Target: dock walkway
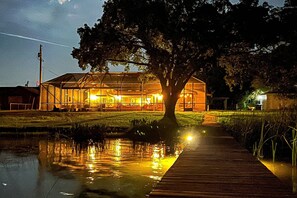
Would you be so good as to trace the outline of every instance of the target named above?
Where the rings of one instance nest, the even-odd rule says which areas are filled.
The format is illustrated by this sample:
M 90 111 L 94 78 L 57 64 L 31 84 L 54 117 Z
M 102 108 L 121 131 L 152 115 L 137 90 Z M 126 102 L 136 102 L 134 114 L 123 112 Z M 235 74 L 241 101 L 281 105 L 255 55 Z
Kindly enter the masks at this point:
M 162 197 L 237 197 L 297 197 L 296 194 L 294 195 L 289 187 L 285 185 L 274 175 L 259 161 L 253 156 L 221 128 L 215 123 L 216 119 L 207 117 L 205 120 L 204 125 L 196 130 L 196 138 L 188 145 L 171 168 L 167 172 L 150 194 L 149 198 Z

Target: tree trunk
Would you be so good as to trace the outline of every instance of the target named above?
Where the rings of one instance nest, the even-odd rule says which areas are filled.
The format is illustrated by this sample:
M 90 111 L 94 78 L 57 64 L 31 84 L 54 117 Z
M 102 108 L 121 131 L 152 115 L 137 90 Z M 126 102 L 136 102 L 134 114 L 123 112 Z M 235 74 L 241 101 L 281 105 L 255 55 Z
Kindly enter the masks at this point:
M 177 126 L 177 120 L 175 114 L 175 107 L 178 99 L 178 95 L 175 93 L 171 93 L 171 96 L 169 91 L 163 91 L 163 97 L 165 105 L 165 111 L 164 115 L 162 119 L 162 121 L 165 121 L 173 125 L 173 126 Z
M 160 82 L 162 88 L 162 92 L 163 98 L 165 105 L 165 112 L 163 118 L 160 120 L 164 123 L 166 123 L 173 126 L 173 127 L 177 127 L 178 126 L 177 121 L 175 114 L 175 110 L 176 104 L 179 98 L 180 92 L 184 89 L 185 85 L 188 81 L 194 72 L 195 71 L 192 71 L 178 79 L 172 79 L 167 76 L 167 78 L 163 76 L 163 73 L 158 75 L 157 75 L 160 81 Z

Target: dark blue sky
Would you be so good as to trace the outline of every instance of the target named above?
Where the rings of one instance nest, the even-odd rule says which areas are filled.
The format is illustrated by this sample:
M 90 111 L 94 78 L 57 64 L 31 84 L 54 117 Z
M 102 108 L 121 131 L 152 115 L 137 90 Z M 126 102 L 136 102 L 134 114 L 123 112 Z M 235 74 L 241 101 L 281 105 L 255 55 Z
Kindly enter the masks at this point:
M 39 45 L 43 44 L 43 57 L 44 61 L 43 78 L 44 81 L 48 80 L 65 73 L 74 72 L 82 72 L 77 63 L 76 59 L 73 59 L 71 55 L 72 47 L 78 47 L 79 37 L 76 32 L 79 27 L 86 23 L 92 26 L 102 14 L 102 7 L 104 0 L 0 0 L 0 87 L 24 85 L 29 80 L 29 86 L 35 86 L 39 78 L 39 62 L 37 55 L 39 49 Z M 282 6 L 285 0 L 267 0 L 271 5 Z

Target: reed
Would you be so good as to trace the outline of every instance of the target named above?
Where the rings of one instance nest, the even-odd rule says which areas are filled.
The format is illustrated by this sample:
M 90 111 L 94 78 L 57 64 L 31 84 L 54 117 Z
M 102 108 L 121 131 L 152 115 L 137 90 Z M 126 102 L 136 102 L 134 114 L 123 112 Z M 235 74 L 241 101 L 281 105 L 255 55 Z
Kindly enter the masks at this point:
M 257 151 L 257 156 L 258 158 L 262 158 L 264 157 L 263 153 L 264 137 L 264 133 L 265 121 L 266 120 L 262 119 L 261 128 L 260 138 Z
M 291 150 L 291 156 L 292 166 L 296 166 L 297 164 L 297 128 L 289 127 L 293 130 L 291 130 L 292 134 L 291 138 L 293 139 L 289 140 L 288 140 L 286 136 L 287 135 L 283 135 L 283 139 L 284 139 L 288 146 Z
M 296 128 L 292 128 L 292 166 L 296 166 L 297 164 L 297 130 Z
M 274 164 L 276 157 L 277 144 L 276 140 L 271 140 L 272 148 L 271 146 L 272 150 L 272 158 Z
M 237 114 L 236 113 L 228 115 L 228 117 L 223 117 L 223 113 L 219 114 L 221 123 L 227 130 L 238 141 L 245 147 L 250 150 L 253 155 L 259 158 L 267 157 L 263 155 L 271 156 L 274 160 L 278 157 L 281 160 L 286 160 L 291 154 L 287 152 L 288 149 L 292 149 L 292 158 L 295 164 L 297 159 L 296 155 L 297 151 L 296 129 L 297 125 L 296 123 L 297 119 L 297 111 L 289 110 L 281 110 L 283 111 L 271 112 L 263 112 L 247 113 L 241 112 Z M 296 126 L 294 130 L 289 126 Z
M 253 156 L 256 156 L 257 154 L 258 146 L 256 141 L 253 145 Z
M 263 149 L 263 148 L 267 141 L 273 139 L 271 138 L 276 138 L 276 135 L 269 134 L 271 127 L 269 126 L 265 126 L 265 122 L 266 122 L 263 118 L 261 121 L 261 128 L 259 142 L 255 142 L 253 150 L 254 156 L 257 156 L 257 158 L 264 158 Z M 266 127 L 266 132 L 265 130 Z
M 127 133 L 127 137 L 132 140 L 137 141 L 142 141 L 146 142 L 155 143 L 160 141 L 169 142 L 170 144 L 177 141 L 178 135 L 178 131 L 179 127 L 173 125 L 169 122 L 159 121 L 155 120 L 151 121 L 146 119 L 134 119 L 130 121 L 130 128 Z
M 72 138 L 76 143 L 87 142 L 91 141 L 92 142 L 99 142 L 104 140 L 105 133 L 107 129 L 108 128 L 104 125 L 95 125 L 91 126 L 85 125 L 75 124 L 70 129 L 69 128 L 70 132 L 68 136 Z

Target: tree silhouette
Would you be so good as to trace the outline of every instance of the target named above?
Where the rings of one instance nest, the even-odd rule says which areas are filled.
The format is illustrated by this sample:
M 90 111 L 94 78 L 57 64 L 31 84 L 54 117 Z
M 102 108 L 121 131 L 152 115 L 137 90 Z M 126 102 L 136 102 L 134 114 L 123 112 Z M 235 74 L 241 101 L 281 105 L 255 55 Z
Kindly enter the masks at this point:
M 225 68 L 226 72 L 225 78 L 230 87 L 233 87 L 239 84 L 243 84 L 247 82 L 251 83 L 256 81 L 264 87 L 268 87 L 271 91 L 284 92 L 291 92 L 296 90 L 295 85 L 297 84 L 296 55 L 296 51 L 297 25 L 296 21 L 297 13 L 295 7 L 288 7 L 274 8 L 266 3 L 262 6 L 254 5 L 250 6 L 246 4 L 240 4 L 234 5 L 230 15 L 235 21 L 235 29 L 240 32 L 236 33 L 242 37 L 234 48 L 230 48 L 230 53 L 221 57 L 220 64 Z
M 160 80 L 165 107 L 165 113 L 162 120 L 167 120 L 176 125 L 175 106 L 181 92 L 191 76 L 195 73 L 211 71 L 211 67 L 222 66 L 226 71 L 226 79 L 230 86 L 235 85 L 241 82 L 251 80 L 254 69 L 251 69 L 251 63 L 257 63 L 261 55 L 277 42 L 277 35 L 270 32 L 275 19 L 271 16 L 269 5 L 258 6 L 258 0 L 243 0 L 237 4 L 233 5 L 227 0 L 136 0 L 109 0 L 105 2 L 103 15 L 93 27 L 85 25 L 77 30 L 80 37 L 80 47 L 73 50 L 72 56 L 77 59 L 80 67 L 84 69 L 90 66 L 93 71 L 109 71 L 108 63 L 125 65 L 127 70 L 132 65 L 136 65 L 145 71 L 153 74 Z
M 79 49 L 74 49 L 72 54 L 78 61 L 81 68 L 86 68 L 89 64 L 94 70 L 101 71 L 108 71 L 106 61 L 116 64 L 124 64 L 128 68 L 131 64 L 135 64 L 151 74 L 152 72 L 160 81 L 165 107 L 164 119 L 168 119 L 176 124 L 175 110 L 175 106 L 181 92 L 191 76 L 201 68 L 210 67 L 214 61 L 219 45 L 224 42 L 221 38 L 224 33 L 221 23 L 221 14 L 216 7 L 201 0 L 171 0 L 167 1 L 163 0 L 156 1 L 150 0 L 115 0 L 105 2 L 103 16 L 93 28 L 86 25 L 78 30 L 81 40 Z

